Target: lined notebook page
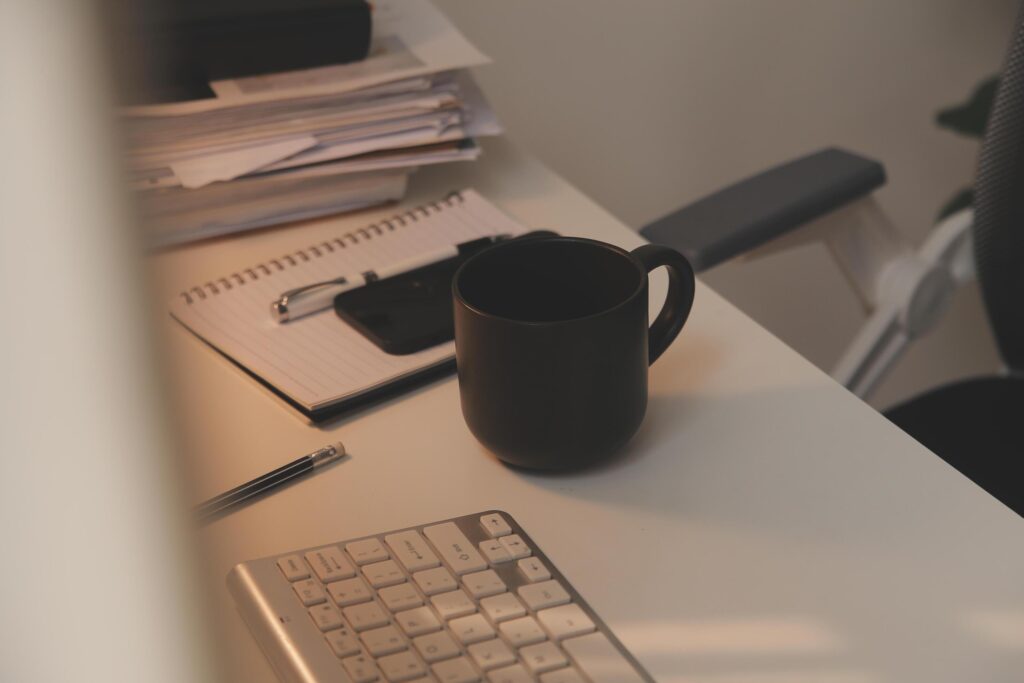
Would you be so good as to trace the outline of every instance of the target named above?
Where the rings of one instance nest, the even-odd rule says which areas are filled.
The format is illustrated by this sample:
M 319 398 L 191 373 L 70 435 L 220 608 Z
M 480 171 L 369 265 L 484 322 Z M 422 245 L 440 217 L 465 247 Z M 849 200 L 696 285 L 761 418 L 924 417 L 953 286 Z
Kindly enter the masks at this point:
M 352 273 L 383 267 L 423 252 L 494 234 L 521 234 L 527 231 L 474 191 L 467 190 L 440 201 L 313 246 L 299 245 L 296 251 L 250 268 L 245 268 L 184 291 L 171 302 L 171 314 L 195 334 L 309 410 L 321 408 L 381 386 L 422 369 L 446 361 L 454 355 L 453 341 L 409 355 L 399 356 L 384 353 L 329 309 L 282 325 L 271 319 L 270 303 L 286 290 Z

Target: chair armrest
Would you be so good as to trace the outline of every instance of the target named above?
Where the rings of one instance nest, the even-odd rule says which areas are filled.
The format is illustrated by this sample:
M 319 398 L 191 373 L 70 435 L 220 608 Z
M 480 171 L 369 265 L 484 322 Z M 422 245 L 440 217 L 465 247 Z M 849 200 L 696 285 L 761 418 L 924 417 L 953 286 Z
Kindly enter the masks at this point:
M 718 191 L 647 225 L 639 231 L 651 242 L 670 246 L 682 252 L 697 271 L 704 270 L 759 246 L 869 193 L 885 183 L 885 170 L 881 163 L 837 148 L 828 148 L 775 167 Z

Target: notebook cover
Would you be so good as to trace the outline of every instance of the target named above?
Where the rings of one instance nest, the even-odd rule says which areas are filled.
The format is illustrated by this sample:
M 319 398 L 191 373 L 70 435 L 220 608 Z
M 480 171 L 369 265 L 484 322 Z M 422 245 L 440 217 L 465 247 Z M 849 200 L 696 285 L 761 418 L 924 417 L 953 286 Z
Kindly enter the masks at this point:
M 371 10 L 366 0 L 180 0 L 127 15 L 122 21 L 135 23 L 115 32 L 122 37 L 113 42 L 119 58 L 138 60 L 144 73 L 144 88 L 137 88 L 126 94 L 129 104 L 146 104 L 208 98 L 212 96 L 208 83 L 212 81 L 338 64 L 364 59 L 369 51 L 371 32 Z

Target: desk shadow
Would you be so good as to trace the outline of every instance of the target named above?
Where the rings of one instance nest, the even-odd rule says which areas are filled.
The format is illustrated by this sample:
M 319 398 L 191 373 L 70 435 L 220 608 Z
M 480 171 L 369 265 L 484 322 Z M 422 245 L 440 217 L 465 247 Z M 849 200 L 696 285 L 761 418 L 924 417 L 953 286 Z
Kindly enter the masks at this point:
M 619 471 L 627 471 L 635 467 L 639 461 L 649 456 L 657 443 L 662 429 L 669 424 L 669 413 L 674 409 L 668 405 L 689 404 L 687 399 L 667 401 L 660 397 L 650 397 L 644 421 L 637 432 L 629 442 L 617 451 L 584 467 L 568 470 L 542 470 L 520 467 L 504 463 L 507 468 L 532 480 L 539 484 L 545 480 L 562 481 L 608 475 L 613 475 Z M 677 424 L 686 420 L 685 416 L 676 416 L 671 420 Z M 494 457 L 485 447 L 481 446 L 482 450 Z
M 455 371 L 451 370 L 437 375 L 426 380 L 422 383 L 394 394 L 386 395 L 335 416 L 323 420 L 312 425 L 321 431 L 333 431 L 342 426 L 374 414 L 389 407 L 396 402 L 416 397 L 427 392 L 435 390 L 447 383 L 456 381 Z M 458 407 L 456 398 L 456 410 Z
M 516 470 L 516 474 L 531 485 L 600 504 L 639 510 L 656 517 L 664 516 L 773 537 L 821 539 L 824 529 L 848 542 L 878 543 L 880 533 L 885 543 L 923 542 L 943 534 L 944 525 L 956 525 L 961 515 L 985 503 L 970 484 L 926 449 L 912 446 L 898 428 L 878 423 L 882 418 L 866 404 L 829 386 L 808 386 L 724 396 L 690 393 L 651 395 L 644 424 L 631 442 L 615 456 L 584 470 L 556 473 Z M 942 507 L 909 505 L 924 487 L 943 501 Z M 687 433 L 700 445 L 701 452 L 688 450 Z
M 668 396 L 664 394 L 668 382 L 687 387 L 703 387 L 721 364 L 722 352 L 710 338 L 693 333 L 683 334 L 676 343 L 681 347 L 678 353 L 665 356 L 650 368 L 648 379 L 649 389 L 648 404 L 644 420 L 637 432 L 626 445 L 614 453 L 583 468 L 561 472 L 557 471 L 547 472 L 522 468 L 511 468 L 523 474 L 555 479 L 568 479 L 580 476 L 611 472 L 632 467 L 635 463 L 651 452 L 665 430 L 681 428 L 679 424 L 685 424 L 691 412 L 691 401 L 696 401 L 698 405 L 704 399 L 696 393 L 685 393 Z

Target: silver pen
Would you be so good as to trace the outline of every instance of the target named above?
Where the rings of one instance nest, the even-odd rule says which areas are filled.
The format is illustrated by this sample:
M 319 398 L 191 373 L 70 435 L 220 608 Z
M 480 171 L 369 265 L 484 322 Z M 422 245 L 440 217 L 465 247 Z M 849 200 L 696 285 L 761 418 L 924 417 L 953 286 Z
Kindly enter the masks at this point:
M 469 241 L 436 249 L 384 267 L 359 273 L 350 274 L 292 289 L 284 292 L 271 303 L 271 316 L 279 323 L 285 323 L 309 314 L 330 308 L 336 296 L 374 281 L 391 277 L 481 249 L 508 238 L 509 235 L 501 234 Z

